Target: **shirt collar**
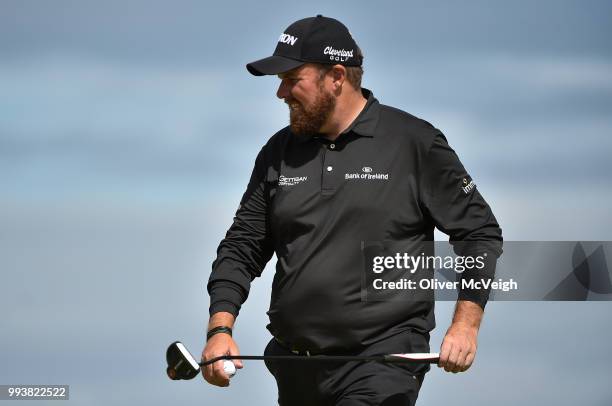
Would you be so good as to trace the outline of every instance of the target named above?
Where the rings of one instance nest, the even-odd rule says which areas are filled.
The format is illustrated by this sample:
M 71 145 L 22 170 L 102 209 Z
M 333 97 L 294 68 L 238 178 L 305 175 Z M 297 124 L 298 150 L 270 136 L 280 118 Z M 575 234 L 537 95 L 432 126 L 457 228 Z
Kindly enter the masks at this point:
M 352 131 L 360 135 L 370 137 L 375 137 L 377 125 L 379 119 L 380 105 L 377 99 L 374 97 L 372 92 L 369 89 L 361 88 L 362 94 L 367 101 L 363 109 L 347 129 L 342 132 L 341 135 Z

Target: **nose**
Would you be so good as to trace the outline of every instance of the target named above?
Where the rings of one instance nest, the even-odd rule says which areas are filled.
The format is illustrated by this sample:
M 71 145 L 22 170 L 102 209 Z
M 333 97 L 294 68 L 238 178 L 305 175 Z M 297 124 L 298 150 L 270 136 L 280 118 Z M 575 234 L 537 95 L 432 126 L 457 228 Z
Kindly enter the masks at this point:
M 276 93 L 277 97 L 281 99 L 285 99 L 289 97 L 290 95 L 290 84 L 289 80 L 285 79 L 282 79 L 278 89 Z

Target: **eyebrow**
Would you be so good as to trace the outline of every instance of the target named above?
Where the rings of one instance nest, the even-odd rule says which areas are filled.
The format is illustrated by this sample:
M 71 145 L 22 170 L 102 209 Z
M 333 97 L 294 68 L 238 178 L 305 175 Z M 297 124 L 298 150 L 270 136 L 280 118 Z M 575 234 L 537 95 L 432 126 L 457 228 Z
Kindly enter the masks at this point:
M 286 72 L 283 72 L 277 75 L 280 79 L 288 78 L 292 79 L 297 78 L 302 75 L 302 69 L 298 68 L 296 68 Z
M 293 72 L 285 72 L 277 75 L 279 79 L 283 79 L 288 78 L 292 79 L 297 77 L 299 76 L 297 73 Z

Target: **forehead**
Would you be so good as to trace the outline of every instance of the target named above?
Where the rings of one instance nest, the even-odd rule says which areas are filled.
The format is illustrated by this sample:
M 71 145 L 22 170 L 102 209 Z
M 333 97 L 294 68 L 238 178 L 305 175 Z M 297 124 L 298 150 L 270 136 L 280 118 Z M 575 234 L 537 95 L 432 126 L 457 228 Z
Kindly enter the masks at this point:
M 311 76 L 318 75 L 319 69 L 314 65 L 310 64 L 306 64 L 286 72 L 281 73 L 277 75 L 280 79 L 295 77 L 300 76 L 304 77 L 305 76 Z

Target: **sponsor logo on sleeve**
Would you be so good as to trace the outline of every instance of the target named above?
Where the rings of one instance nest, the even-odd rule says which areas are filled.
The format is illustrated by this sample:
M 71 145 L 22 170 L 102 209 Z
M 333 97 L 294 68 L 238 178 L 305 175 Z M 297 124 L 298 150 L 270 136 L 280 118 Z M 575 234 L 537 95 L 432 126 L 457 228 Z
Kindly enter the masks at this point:
M 470 177 L 468 177 L 462 179 L 462 190 L 465 194 L 469 194 L 472 190 L 476 188 L 476 185 Z

